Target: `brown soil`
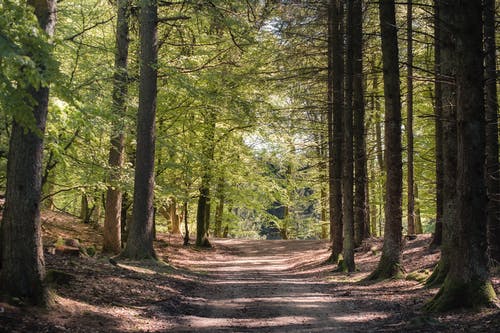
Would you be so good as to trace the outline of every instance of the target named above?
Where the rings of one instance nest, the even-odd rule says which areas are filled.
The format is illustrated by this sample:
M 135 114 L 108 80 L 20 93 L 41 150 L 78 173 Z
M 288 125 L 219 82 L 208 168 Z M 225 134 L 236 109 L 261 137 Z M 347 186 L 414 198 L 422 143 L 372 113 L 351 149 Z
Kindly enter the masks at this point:
M 417 281 L 403 280 L 387 281 L 369 285 L 358 282 L 375 267 L 380 257 L 381 240 L 369 239 L 355 255 L 359 271 L 353 274 L 332 273 L 333 265 L 322 265 L 329 253 L 327 241 L 277 241 L 213 239 L 214 249 L 201 250 L 191 247 L 183 247 L 179 237 L 161 235 L 155 246 L 163 262 L 141 262 L 123 261 L 113 264 L 104 256 L 78 258 L 46 254 L 47 268 L 71 274 L 68 282 L 53 286 L 56 304 L 49 311 L 0 303 L 0 332 L 263 332 L 500 332 L 500 310 L 494 309 L 471 312 L 460 311 L 437 316 L 430 316 L 421 312 L 423 304 L 436 293 L 438 289 L 426 289 Z M 44 228 L 46 244 L 58 238 L 79 238 L 84 248 L 100 243 L 99 232 L 67 216 L 50 214 L 45 216 Z M 424 235 L 406 243 L 404 256 L 406 272 L 421 271 L 433 268 L 440 254 L 426 250 L 431 237 Z M 493 279 L 496 291 L 500 295 L 500 274 L 497 270 Z

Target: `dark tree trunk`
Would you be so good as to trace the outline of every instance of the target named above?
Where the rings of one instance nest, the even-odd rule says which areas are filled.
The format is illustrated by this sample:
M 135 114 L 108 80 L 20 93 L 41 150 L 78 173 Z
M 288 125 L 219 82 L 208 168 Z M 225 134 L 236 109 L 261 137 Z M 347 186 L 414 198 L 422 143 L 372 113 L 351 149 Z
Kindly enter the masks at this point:
M 457 106 L 457 177 L 456 216 L 455 227 L 449 230 L 452 234 L 452 245 L 448 250 L 449 258 L 449 269 L 444 283 L 439 292 L 428 305 L 428 309 L 434 311 L 446 311 L 457 308 L 493 305 L 496 295 L 489 278 L 487 248 L 487 196 L 485 182 L 485 119 L 483 75 L 482 20 L 482 6 L 480 1 L 457 1 L 446 5 L 446 10 L 450 12 L 451 37 L 456 42 L 454 56 L 456 68 Z
M 343 54 L 343 0 L 330 0 L 328 8 L 328 139 L 329 161 L 329 204 L 330 226 L 330 234 L 332 242 L 332 251 L 330 259 L 334 264 L 338 262 L 339 256 L 342 252 L 342 199 L 341 182 L 342 166 L 341 162 L 342 158 L 342 142 L 343 138 L 342 129 L 343 101 L 343 84 L 344 76 L 343 69 L 344 65 Z
M 402 268 L 401 256 L 402 242 L 402 155 L 401 132 L 401 111 L 397 32 L 395 17 L 395 7 L 394 0 L 381 0 L 379 4 L 382 41 L 382 53 L 384 80 L 385 112 L 385 146 L 386 150 L 385 163 L 385 169 L 387 173 L 385 201 L 385 215 L 384 242 L 382 256 L 377 268 L 368 278 L 372 280 L 394 277 L 400 275 Z
M 185 231 L 183 243 L 184 246 L 187 246 L 189 243 L 190 238 L 189 236 L 188 217 L 188 202 L 186 201 L 184 201 L 183 208 L 183 219 Z
M 113 94 L 113 112 L 117 118 L 111 138 L 111 147 L 109 153 L 109 165 L 110 169 L 109 178 L 109 185 L 106 193 L 105 216 L 103 236 L 103 253 L 119 254 L 121 250 L 121 216 L 122 194 L 118 184 L 120 180 L 124 159 L 124 152 L 125 130 L 123 120 L 125 116 L 127 107 L 126 101 L 128 92 L 127 85 L 128 80 L 127 67 L 129 40 L 129 25 L 128 21 L 129 7 L 129 0 L 117 0 L 117 9 L 116 41 L 115 60 L 115 68 Z
M 413 31 L 412 27 L 413 21 L 413 11 L 412 0 L 408 0 L 407 7 L 407 117 L 406 121 L 407 155 L 407 233 L 411 235 L 415 234 L 415 208 L 414 185 L 414 154 L 413 131 L 413 38 Z
M 343 118 L 343 158 L 342 162 L 343 166 L 342 183 L 342 199 L 343 204 L 342 209 L 343 235 L 343 252 L 342 269 L 352 273 L 355 269 L 354 256 L 354 215 L 353 184 L 354 180 L 353 155 L 353 112 L 352 108 L 353 86 L 353 67 L 352 24 L 352 19 L 353 1 L 347 1 L 347 22 L 346 35 L 347 45 L 346 49 L 345 88 L 345 104 Z
M 450 8 L 450 2 L 444 1 L 436 1 L 435 6 L 437 13 L 436 21 L 439 39 L 436 39 L 439 50 L 436 68 L 438 69 L 437 79 L 439 83 L 441 100 L 442 114 L 440 118 L 442 134 L 441 136 L 442 144 L 441 149 L 443 174 L 442 183 L 441 258 L 439 263 L 426 283 L 431 286 L 444 282 L 449 266 L 449 251 L 455 241 L 452 238 L 454 234 L 453 231 L 456 227 L 456 215 L 457 143 L 456 98 L 456 86 L 455 73 L 456 69 L 455 56 L 455 47 L 452 35 L 453 28 L 449 24 L 453 19 L 453 12 Z M 435 236 L 439 236 L 437 230 Z
M 360 246 L 362 241 L 369 233 L 369 219 L 367 197 L 366 193 L 367 185 L 367 169 L 366 154 L 365 131 L 365 115 L 362 54 L 363 45 L 362 40 L 362 0 L 353 0 L 351 37 L 353 61 L 353 115 L 354 160 L 355 175 L 354 212 L 354 243 L 356 247 Z
M 489 251 L 490 256 L 496 265 L 500 265 L 500 194 L 500 176 L 498 134 L 498 103 L 497 86 L 496 63 L 495 19 L 495 0 L 484 0 L 484 29 L 485 51 L 485 69 L 486 127 L 486 182 L 489 200 L 488 209 L 488 229 Z
M 34 103 L 32 111 L 38 133 L 33 130 L 26 129 L 14 120 L 10 139 L 7 170 L 7 185 L 5 199 L 5 208 L 1 225 L 0 236 L 1 241 L 0 262 L 1 271 L 0 285 L 6 296 L 19 298 L 31 304 L 42 305 L 48 301 L 47 293 L 43 281 L 45 274 L 45 269 L 41 236 L 40 211 L 40 203 L 42 172 L 43 136 L 45 129 L 48 109 L 49 93 L 49 87 L 32 88 L 28 89 Z M 35 8 L 35 14 L 41 27 L 49 36 L 53 36 L 56 19 L 56 0 L 38 1 L 31 0 L 27 3 Z M 46 70 L 41 63 L 42 70 Z
M 137 146 L 134 184 L 133 219 L 129 227 L 127 243 L 121 256 L 133 259 L 140 259 L 157 258 L 153 246 L 153 219 L 154 211 L 153 207 L 154 191 L 155 122 L 157 87 L 157 5 L 156 0 L 140 0 L 139 28 L 141 51 L 139 93 L 139 107 L 137 117 Z
M 444 175 L 443 144 L 443 101 L 441 75 L 441 30 L 441 25 L 439 14 L 439 6 L 435 3 L 434 24 L 434 42 L 435 80 L 434 87 L 435 131 L 435 147 L 436 163 L 436 216 L 435 229 L 431 244 L 431 247 L 437 247 L 441 245 L 442 241 L 442 234 L 443 230 L 442 226 L 443 212 L 443 197 Z

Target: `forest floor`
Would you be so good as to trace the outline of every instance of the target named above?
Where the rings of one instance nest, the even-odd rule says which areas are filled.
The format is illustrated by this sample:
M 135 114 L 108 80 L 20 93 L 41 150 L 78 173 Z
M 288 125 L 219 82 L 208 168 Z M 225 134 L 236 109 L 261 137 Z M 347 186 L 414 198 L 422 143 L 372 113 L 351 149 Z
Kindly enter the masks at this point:
M 500 309 L 489 309 L 473 312 L 460 311 L 438 315 L 429 315 L 421 311 L 424 303 L 436 293 L 438 289 L 427 289 L 420 283 L 411 279 L 394 280 L 370 284 L 360 282 L 376 265 L 380 257 L 381 240 L 369 239 L 356 253 L 357 272 L 353 274 L 333 273 L 335 266 L 323 264 L 329 253 L 329 244 L 324 241 L 281 241 L 214 239 L 212 249 L 200 250 L 190 246 L 184 247 L 179 236 L 159 235 L 156 247 L 160 262 L 111 261 L 100 255 L 79 257 L 46 253 L 47 269 L 67 273 L 66 278 L 53 284 L 55 304 L 48 310 L 0 303 L 0 332 L 284 332 L 500 332 Z M 43 222 L 44 244 L 49 245 L 59 238 L 78 238 L 84 247 L 97 246 L 102 243 L 99 232 L 69 216 L 45 212 Z M 429 235 L 421 235 L 415 240 L 406 242 L 403 256 L 405 269 L 415 278 L 425 276 L 436 264 L 440 253 L 428 251 Z M 500 271 L 492 274 L 496 292 L 500 296 Z

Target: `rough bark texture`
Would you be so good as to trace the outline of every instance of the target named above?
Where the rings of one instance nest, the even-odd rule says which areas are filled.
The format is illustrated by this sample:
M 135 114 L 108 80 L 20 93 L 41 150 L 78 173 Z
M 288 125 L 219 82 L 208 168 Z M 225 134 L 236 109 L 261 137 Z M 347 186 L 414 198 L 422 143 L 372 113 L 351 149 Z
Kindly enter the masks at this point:
M 379 5 L 381 30 L 382 38 L 382 53 L 384 80 L 385 112 L 385 145 L 386 149 L 385 168 L 387 173 L 385 203 L 385 213 L 384 242 L 382 256 L 377 269 L 367 278 L 373 280 L 394 277 L 399 275 L 401 271 L 402 227 L 402 156 L 401 133 L 401 109 L 397 33 L 395 18 L 395 5 L 393 0 L 380 0 Z
M 413 39 L 413 31 L 412 27 L 413 21 L 413 11 L 412 0 L 408 0 L 407 7 L 407 98 L 406 102 L 407 110 L 406 128 L 407 148 L 407 233 L 411 235 L 415 234 L 415 220 L 414 175 L 414 167 L 413 163 L 414 157 L 413 130 Z
M 179 234 L 181 233 L 180 228 L 180 218 L 178 214 L 177 213 L 177 203 L 176 199 L 172 196 L 171 201 L 169 208 L 169 217 L 171 225 L 171 233 L 174 234 Z
M 354 199 L 354 243 L 356 247 L 360 246 L 362 241 L 369 233 L 369 223 L 367 187 L 367 169 L 365 135 L 365 114 L 364 95 L 362 49 L 363 49 L 362 36 L 362 0 L 353 0 L 352 9 L 352 22 L 351 37 L 353 61 L 353 127 L 354 149 L 355 188 Z
M 490 256 L 496 265 L 500 264 L 500 183 L 500 175 L 498 135 L 498 104 L 497 85 L 496 62 L 495 21 L 495 0 L 484 0 L 484 29 L 485 51 L 485 70 L 486 128 L 486 182 L 489 200 L 488 207 L 488 230 L 489 250 Z
M 343 118 L 343 149 L 342 162 L 343 166 L 342 181 L 342 199 L 343 204 L 342 208 L 343 234 L 343 256 L 342 265 L 344 270 L 351 272 L 355 271 L 354 254 L 354 211 L 353 184 L 354 180 L 353 149 L 353 112 L 352 108 L 353 88 L 353 65 L 352 28 L 352 1 L 347 1 L 347 20 L 346 39 L 347 43 L 346 52 L 346 64 L 345 73 L 346 77 L 345 94 L 345 104 Z
M 107 190 L 106 195 L 104 228 L 103 235 L 103 252 L 117 254 L 121 251 L 121 218 L 122 192 L 117 184 L 121 177 L 121 170 L 124 160 L 124 148 L 125 134 L 124 124 L 122 120 L 126 113 L 127 105 L 126 101 L 128 92 L 127 85 L 128 80 L 127 67 L 129 40 L 128 36 L 129 32 L 128 16 L 129 6 L 129 0 L 117 0 L 117 9 L 116 41 L 115 60 L 115 68 L 113 94 L 113 112 L 117 118 L 111 139 L 111 147 L 109 153 L 109 159 L 108 163 L 110 168 L 109 181 L 110 185 Z
M 41 240 L 40 203 L 42 171 L 43 135 L 45 129 L 48 109 L 49 87 L 41 87 L 37 90 L 31 87 L 29 90 L 34 102 L 32 110 L 36 126 L 40 133 L 25 129 L 15 121 L 13 122 L 9 148 L 7 172 L 7 186 L 5 198 L 5 208 L 0 232 L 1 246 L 1 268 L 0 285 L 6 296 L 19 298 L 30 304 L 43 305 L 48 301 L 47 293 L 43 283 L 45 272 L 42 242 Z M 49 36 L 53 36 L 56 20 L 56 0 L 39 1 L 31 0 L 27 3 L 33 6 L 40 26 Z
M 139 108 L 137 116 L 137 144 L 134 185 L 133 218 L 129 227 L 127 242 L 121 257 L 140 259 L 157 258 L 153 246 L 153 218 L 154 210 L 153 206 L 154 186 L 155 125 L 156 104 L 157 88 L 157 5 L 156 0 L 140 0 L 139 28 L 141 51 L 139 93 Z
M 341 182 L 342 166 L 341 162 L 342 158 L 342 126 L 343 104 L 343 81 L 344 77 L 343 68 L 343 35 L 342 37 L 343 26 L 342 22 L 343 4 L 342 0 L 330 0 L 328 8 L 328 123 L 329 167 L 329 203 L 330 225 L 330 234 L 332 242 L 332 246 L 331 261 L 337 262 L 342 251 L 342 199 Z
M 457 146 L 456 97 L 456 64 L 454 56 L 455 52 L 455 45 L 452 37 L 453 29 L 451 25 L 453 12 L 450 8 L 452 2 L 448 1 L 436 1 L 437 16 L 436 21 L 439 26 L 439 54 L 440 58 L 436 59 L 439 63 L 438 79 L 440 83 L 442 100 L 442 144 L 441 148 L 443 168 L 442 199 L 443 200 L 441 226 L 442 230 L 441 239 L 441 256 L 440 263 L 427 282 L 428 286 L 443 283 L 449 268 L 449 254 L 450 248 L 454 247 L 457 240 L 453 238 L 454 234 L 453 232 L 456 227 L 456 210 Z
M 496 298 L 495 293 L 488 276 L 487 237 L 487 196 L 485 184 L 485 123 L 482 38 L 482 9 L 481 2 L 469 1 L 458 1 L 447 5 L 446 11 L 450 11 L 450 20 L 452 39 L 456 42 L 454 56 L 456 68 L 457 106 L 457 177 L 456 218 L 455 227 L 449 232 L 453 233 L 452 244 L 449 249 L 449 269 L 444 283 L 437 295 L 428 305 L 428 309 L 434 311 L 445 311 L 456 308 L 492 305 Z

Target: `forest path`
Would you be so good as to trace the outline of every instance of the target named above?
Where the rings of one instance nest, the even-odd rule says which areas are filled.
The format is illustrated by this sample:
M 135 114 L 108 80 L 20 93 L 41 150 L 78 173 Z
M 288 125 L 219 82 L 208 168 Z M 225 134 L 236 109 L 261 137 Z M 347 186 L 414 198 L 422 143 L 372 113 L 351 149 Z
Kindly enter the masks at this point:
M 328 243 L 321 241 L 275 241 L 253 240 L 214 240 L 214 246 L 224 251 L 207 251 L 194 259 L 172 258 L 174 263 L 196 272 L 201 281 L 185 292 L 182 302 L 178 307 L 180 313 L 167 319 L 172 325 L 168 328 L 175 331 L 198 332 L 322 332 L 326 331 L 351 332 L 347 327 L 352 327 L 352 314 L 346 313 L 350 309 L 332 295 L 333 283 L 327 282 L 324 269 L 319 265 L 328 255 Z

